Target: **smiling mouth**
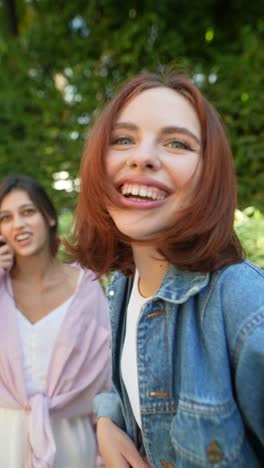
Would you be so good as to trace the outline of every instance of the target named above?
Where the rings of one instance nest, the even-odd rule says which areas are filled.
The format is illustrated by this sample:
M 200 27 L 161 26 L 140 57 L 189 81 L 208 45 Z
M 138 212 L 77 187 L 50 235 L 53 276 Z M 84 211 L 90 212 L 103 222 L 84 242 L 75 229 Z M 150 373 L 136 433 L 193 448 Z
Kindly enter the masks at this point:
M 28 240 L 32 237 L 31 236 L 30 234 L 20 234 L 16 236 L 15 238 L 16 242 L 19 242 L 17 243 L 22 242 Z
M 145 185 L 133 184 L 126 183 L 120 187 L 120 191 L 123 196 L 129 199 L 134 200 L 151 201 L 164 200 L 167 196 L 166 192 L 156 187 L 149 186 Z

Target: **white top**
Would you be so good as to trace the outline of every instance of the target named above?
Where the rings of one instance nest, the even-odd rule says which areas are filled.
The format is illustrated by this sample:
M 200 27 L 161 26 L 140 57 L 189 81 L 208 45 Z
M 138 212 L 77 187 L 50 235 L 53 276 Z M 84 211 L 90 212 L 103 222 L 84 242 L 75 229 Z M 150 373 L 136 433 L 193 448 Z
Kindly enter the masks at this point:
M 17 320 L 21 346 L 22 359 L 26 390 L 29 396 L 41 392 L 45 392 L 46 380 L 50 358 L 58 332 L 67 311 L 74 297 L 74 295 L 33 325 L 18 309 L 17 311 Z M 88 416 L 69 419 L 51 416 L 51 420 L 56 446 L 55 468 L 95 468 L 96 446 L 94 433 Z M 24 446 L 23 435 L 24 415 L 20 410 L 0 408 L 0 468 L 28 468 L 23 466 L 23 452 Z M 78 282 L 80 281 L 84 271 L 81 271 Z
M 126 330 L 124 342 L 121 359 L 121 372 L 133 413 L 138 425 L 141 430 L 141 420 L 138 383 L 137 360 L 137 326 L 142 307 L 150 298 L 146 298 L 141 295 L 138 288 L 139 275 L 137 270 L 136 270 L 131 294 L 127 310 L 126 326 Z

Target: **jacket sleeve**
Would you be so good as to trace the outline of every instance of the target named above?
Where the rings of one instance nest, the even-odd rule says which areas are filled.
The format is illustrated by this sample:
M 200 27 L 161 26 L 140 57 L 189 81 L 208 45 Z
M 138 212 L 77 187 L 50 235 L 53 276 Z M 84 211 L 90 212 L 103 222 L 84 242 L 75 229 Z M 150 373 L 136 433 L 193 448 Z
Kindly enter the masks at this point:
M 224 284 L 224 312 L 226 327 L 227 338 L 231 357 L 234 388 L 236 399 L 243 418 L 246 425 L 252 433 L 253 439 L 257 437 L 257 444 L 264 449 L 264 272 L 259 268 L 249 262 L 245 262 L 242 264 L 228 269 L 231 273 L 227 272 Z
M 96 396 L 94 402 L 94 409 L 97 419 L 101 417 L 107 417 L 113 421 L 117 425 L 122 429 L 126 428 L 122 412 L 120 401 L 118 396 L 113 388 L 108 392 L 101 393 Z
M 237 401 L 247 424 L 251 430 L 257 437 L 264 449 L 264 305 L 259 310 L 248 319 L 240 330 L 236 340 L 235 359 L 235 386 Z

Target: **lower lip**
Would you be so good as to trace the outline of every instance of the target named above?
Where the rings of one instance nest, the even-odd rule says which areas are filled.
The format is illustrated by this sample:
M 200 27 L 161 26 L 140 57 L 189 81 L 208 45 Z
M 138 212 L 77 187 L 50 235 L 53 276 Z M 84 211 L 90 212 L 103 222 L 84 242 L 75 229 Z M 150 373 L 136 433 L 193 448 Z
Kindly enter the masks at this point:
M 32 237 L 29 238 L 22 241 L 16 241 L 17 245 L 21 247 L 25 247 L 29 245 L 30 244 L 32 239 L 30 238 Z
M 137 200 L 128 198 L 121 195 L 120 196 L 120 200 L 122 204 L 124 207 L 140 209 L 149 209 L 158 207 L 162 205 L 166 199 L 158 200 Z

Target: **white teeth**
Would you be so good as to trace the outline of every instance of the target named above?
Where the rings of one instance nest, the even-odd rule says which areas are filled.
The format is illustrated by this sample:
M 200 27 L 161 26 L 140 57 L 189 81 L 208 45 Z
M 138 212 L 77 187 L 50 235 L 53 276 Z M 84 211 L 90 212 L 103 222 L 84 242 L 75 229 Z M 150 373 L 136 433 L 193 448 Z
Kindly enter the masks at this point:
M 153 189 L 149 188 L 147 190 L 147 197 L 152 197 L 152 190 Z
M 121 191 L 122 195 L 126 196 L 133 195 L 134 197 L 138 197 L 147 198 L 154 200 L 162 200 L 166 197 L 166 193 L 163 191 L 155 187 L 146 186 L 142 185 L 134 184 L 125 184 L 121 186 Z
M 139 195 L 142 197 L 146 197 L 147 195 L 147 191 L 145 187 L 141 187 L 139 191 Z
M 19 235 L 18 235 L 14 238 L 18 241 L 22 241 L 26 240 L 30 238 L 30 235 L 28 234 L 21 234 Z
M 137 186 L 132 186 L 131 194 L 132 193 L 134 195 L 138 195 L 139 194 L 139 190 Z

